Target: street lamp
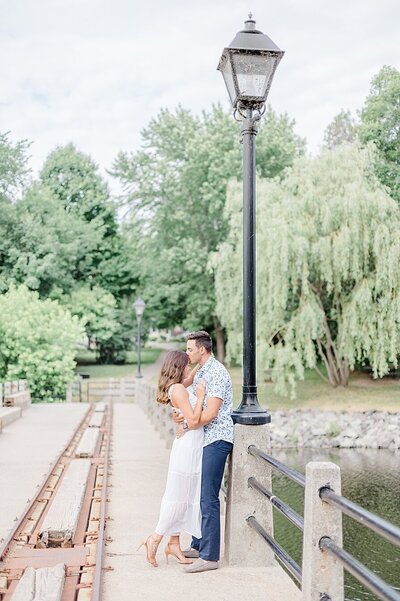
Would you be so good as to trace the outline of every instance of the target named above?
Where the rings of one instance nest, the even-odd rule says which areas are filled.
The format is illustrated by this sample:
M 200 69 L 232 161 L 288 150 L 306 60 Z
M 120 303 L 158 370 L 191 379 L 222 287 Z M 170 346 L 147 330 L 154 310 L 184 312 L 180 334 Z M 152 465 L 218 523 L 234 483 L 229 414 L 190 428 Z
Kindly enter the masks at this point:
M 137 319 L 138 328 L 137 333 L 137 373 L 136 378 L 142 378 L 141 369 L 141 322 L 145 307 L 145 303 L 139 296 L 134 303 L 135 312 Z
M 265 104 L 276 68 L 284 54 L 267 35 L 256 29 L 256 24 L 250 12 L 249 18 L 245 23 L 245 29 L 239 32 L 229 46 L 224 49 L 218 66 L 223 76 L 234 111 L 234 117 L 242 122 L 241 133 L 243 148 L 243 376 L 242 399 L 240 406 L 232 414 L 233 422 L 246 425 L 261 425 L 271 422 L 270 414 L 260 407 L 257 397 L 256 372 L 256 290 L 255 197 L 256 180 L 255 165 L 255 137 L 257 133 L 257 124 L 265 111 Z

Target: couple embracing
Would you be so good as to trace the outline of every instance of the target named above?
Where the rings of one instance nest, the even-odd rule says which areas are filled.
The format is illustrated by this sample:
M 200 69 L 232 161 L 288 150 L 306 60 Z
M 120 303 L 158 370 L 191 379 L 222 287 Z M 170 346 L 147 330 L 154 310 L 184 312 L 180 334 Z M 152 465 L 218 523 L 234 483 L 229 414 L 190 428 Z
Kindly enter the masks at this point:
M 164 404 L 169 403 L 173 409 L 173 419 L 177 426 L 176 437 L 172 446 L 165 492 L 161 504 L 159 520 L 154 533 L 141 543 L 146 547 L 147 559 L 151 565 L 157 568 L 156 551 L 164 535 L 170 537 L 165 549 L 166 558 L 173 556 L 180 564 L 187 564 L 183 570 L 188 573 L 202 572 L 218 568 L 220 552 L 220 509 L 219 496 L 226 460 L 233 448 L 233 423 L 231 417 L 233 399 L 231 379 L 226 369 L 212 354 L 212 339 L 206 331 L 197 331 L 187 337 L 186 353 L 179 351 L 169 352 L 162 366 L 158 386 L 157 401 Z M 192 535 L 191 547 L 185 550 L 181 549 L 179 536 L 182 531 Z M 196 365 L 192 371 L 189 364 Z

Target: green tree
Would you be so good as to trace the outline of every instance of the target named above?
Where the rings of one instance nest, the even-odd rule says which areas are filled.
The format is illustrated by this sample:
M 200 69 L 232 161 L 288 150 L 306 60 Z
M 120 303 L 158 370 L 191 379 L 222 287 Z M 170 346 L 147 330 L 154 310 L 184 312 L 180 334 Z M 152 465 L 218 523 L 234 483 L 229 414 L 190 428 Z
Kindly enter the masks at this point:
M 399 237 L 400 213 L 398 206 L 382 188 L 373 171 L 375 157 L 372 147 L 363 148 L 343 145 L 314 159 L 304 158 L 298 159 L 284 181 L 260 182 L 258 190 L 258 343 L 260 364 L 273 369 L 273 378 L 281 391 L 285 389 L 285 383 L 289 382 L 294 390 L 295 380 L 303 377 L 305 367 L 316 368 L 321 361 L 325 365 L 329 382 L 334 386 L 348 384 L 349 371 L 359 363 L 370 361 L 375 377 L 383 376 L 397 360 L 400 331 L 400 241 Z M 228 349 L 230 358 L 241 360 L 241 233 L 240 229 L 241 193 L 238 186 L 232 185 L 228 194 L 227 212 L 230 222 L 230 234 L 213 258 L 216 273 L 217 309 L 220 318 L 228 333 Z
M 42 186 L 50 190 L 63 213 L 66 221 L 76 222 L 76 227 L 68 229 L 80 235 L 74 235 L 77 245 L 78 255 L 70 273 L 73 281 L 68 290 L 81 297 L 83 312 L 88 311 L 91 300 L 93 300 L 92 312 L 101 311 L 94 320 L 85 321 L 89 338 L 95 336 L 100 347 L 99 360 L 112 361 L 110 350 L 104 351 L 106 343 L 108 349 L 114 348 L 121 355 L 121 340 L 126 344 L 130 343 L 120 332 L 122 319 L 120 310 L 125 300 L 131 298 L 138 285 L 138 257 L 127 228 L 118 226 L 117 204 L 111 199 L 109 189 L 99 172 L 97 165 L 86 155 L 70 144 L 57 149 L 48 156 L 40 175 Z M 106 298 L 113 299 L 113 316 L 109 318 L 107 333 L 99 325 Z M 63 247 L 59 242 L 56 252 Z M 78 224 L 81 231 L 77 232 Z M 94 326 L 97 331 L 91 331 Z M 112 329 L 112 336 L 108 335 Z
M 30 171 L 27 154 L 30 145 L 27 140 L 22 140 L 13 144 L 9 139 L 9 133 L 0 133 L 0 208 L 4 202 L 10 203 L 15 201 L 20 195 L 28 180 Z
M 147 312 L 152 315 L 154 325 L 160 327 L 170 327 L 177 324 L 214 329 L 213 319 L 214 307 L 212 274 L 207 271 L 208 254 L 226 230 L 222 215 L 227 179 L 240 169 L 240 150 L 233 121 L 218 107 L 214 107 L 211 114 L 203 114 L 202 118 L 193 117 L 189 111 L 179 108 L 175 114 L 163 110 L 143 132 L 144 149 L 132 155 L 120 154 L 114 166 L 114 172 L 126 188 L 126 198 L 133 210 L 134 219 L 141 218 L 141 260 L 142 293 L 147 303 Z
M 88 221 L 92 221 L 100 216 L 99 225 L 103 225 L 109 217 L 109 227 L 115 231 L 115 225 L 112 212 L 110 208 L 108 187 L 98 172 L 98 167 L 89 156 L 77 150 L 73 143 L 62 147 L 58 147 L 48 155 L 40 173 L 40 180 L 53 192 L 54 196 L 60 200 L 66 212 L 75 212 Z
M 136 347 L 137 325 L 135 313 L 133 305 L 133 299 L 126 298 L 122 300 L 120 307 L 116 310 L 115 317 L 117 328 L 112 337 L 107 341 L 103 342 L 100 348 L 100 358 L 102 363 L 125 363 L 127 359 L 127 350 Z M 142 342 L 146 341 L 148 329 L 147 324 L 147 315 L 146 312 L 142 321 Z
M 112 294 L 98 286 L 91 288 L 87 286 L 81 286 L 74 289 L 69 296 L 64 296 L 63 301 L 66 304 L 72 315 L 77 316 L 84 327 L 88 341 L 88 347 L 90 348 L 92 342 L 96 342 L 96 346 L 99 347 L 110 340 L 118 329 L 118 325 L 116 319 L 116 301 Z
M 23 198 L 13 205 L 13 219 L 3 223 L 3 233 L 7 241 L 0 269 L 0 290 L 6 291 L 12 283 L 25 283 L 31 290 L 37 290 L 42 298 L 52 297 L 57 299 L 64 293 L 69 292 L 74 285 L 76 274 L 84 272 L 90 255 L 99 245 L 99 233 L 94 224 L 84 221 L 74 214 L 66 213 L 49 188 L 37 181 L 28 189 Z
M 349 110 L 342 110 L 339 114 L 335 116 L 333 120 L 327 127 L 324 134 L 324 145 L 326 148 L 331 150 L 342 144 L 349 144 L 355 141 L 357 136 L 355 120 L 353 118 Z
M 22 193 L 28 181 L 30 171 L 28 165 L 28 160 L 27 153 L 29 146 L 28 142 L 24 140 L 13 144 L 9 139 L 9 133 L 0 133 L 0 291 L 4 290 L 3 277 L 4 266 L 14 245 L 14 239 L 19 228 L 18 218 L 16 214 L 15 203 Z
M 292 165 L 294 160 L 305 152 L 306 144 L 305 139 L 299 137 L 294 131 L 295 121 L 289 118 L 287 114 L 277 115 L 269 105 L 260 123 L 260 129 L 256 139 L 256 153 L 257 173 L 260 177 L 268 179 L 276 177 L 281 178 L 284 174 L 286 169 Z
M 135 277 L 135 273 L 127 273 L 124 252 L 124 244 L 119 233 L 116 204 L 111 200 L 109 190 L 107 185 L 99 173 L 98 167 L 89 156 L 77 150 L 71 143 L 66 146 L 55 149 L 48 157 L 40 173 L 41 182 L 51 191 L 66 213 L 91 225 L 92 229 L 96 231 L 96 246 L 91 248 L 90 252 L 85 253 L 86 260 L 77 264 L 74 274 L 74 279 L 85 281 L 89 278 L 92 285 L 96 284 L 108 290 L 116 296 L 120 297 L 120 278 L 123 277 L 122 288 L 131 288 Z
M 242 163 L 238 124 L 217 105 L 209 113 L 205 112 L 198 118 L 180 107 L 175 113 L 164 110 L 143 132 L 143 150 L 133 154 L 120 154 L 114 165 L 114 172 L 125 188 L 125 200 L 132 208 L 135 219 L 141 220 L 143 238 L 140 242 L 142 259 L 140 269 L 143 294 L 156 327 L 169 327 L 179 324 L 189 328 L 206 328 L 216 333 L 218 357 L 224 358 L 224 336 L 215 308 L 214 275 L 208 264 L 208 259 L 228 233 L 227 223 L 223 214 L 228 180 L 241 177 Z M 260 159 L 258 166 L 260 172 L 275 176 L 283 171 L 303 149 L 303 144 L 292 132 L 293 124 L 285 117 L 277 117 L 269 110 L 267 116 L 270 131 L 262 129 L 260 133 Z
M 56 301 L 40 300 L 37 292 L 32 292 L 25 286 L 16 287 L 12 286 L 8 292 L 0 296 L 0 377 L 4 380 L 27 379 L 34 399 L 50 401 L 65 397 L 66 386 L 73 378 L 75 363 L 76 344 L 82 339 L 84 332 L 79 320 L 62 307 Z
M 358 132 L 361 141 L 365 144 L 371 141 L 376 145 L 378 152 L 376 163 L 376 172 L 380 180 L 388 189 L 393 198 L 400 202 L 400 72 L 392 67 L 384 66 L 372 80 L 370 93 L 366 100 L 360 116 L 361 122 Z

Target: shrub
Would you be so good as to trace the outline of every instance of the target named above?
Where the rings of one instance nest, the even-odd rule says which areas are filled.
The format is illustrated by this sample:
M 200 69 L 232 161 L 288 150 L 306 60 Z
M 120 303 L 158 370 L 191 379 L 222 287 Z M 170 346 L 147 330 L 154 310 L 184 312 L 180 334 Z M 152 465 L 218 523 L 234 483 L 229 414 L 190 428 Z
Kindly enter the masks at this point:
M 65 396 L 66 385 L 73 378 L 75 363 L 76 343 L 84 337 L 84 331 L 78 318 L 73 316 L 55 300 L 40 300 L 38 293 L 31 291 L 23 285 L 17 288 L 13 287 L 5 294 L 0 296 L 0 379 L 5 380 L 28 379 L 33 399 L 51 402 Z

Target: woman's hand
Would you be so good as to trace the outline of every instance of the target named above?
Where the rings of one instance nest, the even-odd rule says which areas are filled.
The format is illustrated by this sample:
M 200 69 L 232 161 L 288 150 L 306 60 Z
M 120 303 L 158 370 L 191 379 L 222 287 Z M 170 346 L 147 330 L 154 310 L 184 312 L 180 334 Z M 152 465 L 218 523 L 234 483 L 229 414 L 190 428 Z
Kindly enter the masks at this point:
M 196 395 L 198 400 L 204 401 L 206 394 L 206 384 L 204 380 L 205 379 L 200 379 L 198 383 L 196 391 Z

